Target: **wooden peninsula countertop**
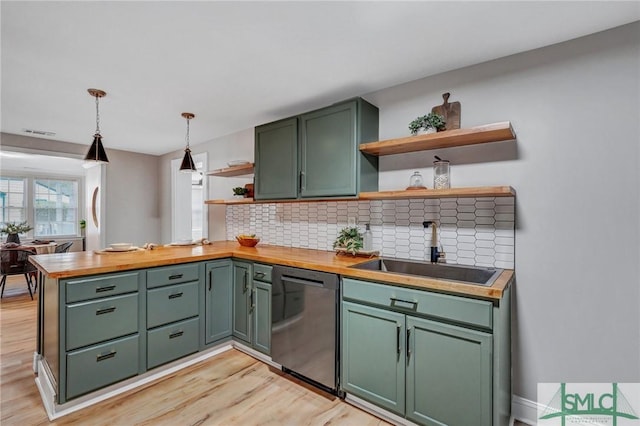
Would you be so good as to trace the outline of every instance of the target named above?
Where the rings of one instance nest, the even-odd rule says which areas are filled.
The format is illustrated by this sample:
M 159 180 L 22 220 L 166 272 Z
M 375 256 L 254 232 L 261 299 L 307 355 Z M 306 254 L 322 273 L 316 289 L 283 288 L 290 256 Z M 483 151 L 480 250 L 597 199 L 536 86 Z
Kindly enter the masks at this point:
M 356 264 L 368 261 L 368 258 L 345 255 L 337 255 L 333 252 L 298 248 L 293 248 L 261 244 L 253 248 L 239 246 L 236 241 L 218 241 L 209 245 L 201 246 L 185 246 L 159 247 L 152 250 L 142 250 L 130 252 L 97 254 L 93 252 L 79 252 L 31 256 L 30 261 L 49 278 L 57 279 L 170 265 L 226 258 L 231 258 L 317 270 L 365 280 L 381 282 L 406 287 L 429 290 L 478 298 L 500 300 L 504 290 L 512 283 L 513 270 L 505 270 L 490 287 L 384 272 L 349 268 Z

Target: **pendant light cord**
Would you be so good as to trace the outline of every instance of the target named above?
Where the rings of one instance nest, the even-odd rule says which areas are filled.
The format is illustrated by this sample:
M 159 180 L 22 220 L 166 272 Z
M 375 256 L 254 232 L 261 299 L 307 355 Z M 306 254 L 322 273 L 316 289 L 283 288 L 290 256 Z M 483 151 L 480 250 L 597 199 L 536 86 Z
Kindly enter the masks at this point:
M 96 134 L 100 134 L 99 121 L 99 96 L 96 96 Z
M 187 117 L 187 124 L 186 141 L 186 148 L 189 149 L 189 133 L 190 125 L 189 127 L 190 121 L 189 117 L 188 119 Z

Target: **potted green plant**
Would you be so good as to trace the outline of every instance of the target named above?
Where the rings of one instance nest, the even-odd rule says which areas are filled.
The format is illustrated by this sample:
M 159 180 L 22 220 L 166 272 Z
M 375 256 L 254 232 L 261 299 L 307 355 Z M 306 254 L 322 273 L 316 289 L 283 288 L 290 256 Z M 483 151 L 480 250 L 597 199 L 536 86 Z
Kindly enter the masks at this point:
M 7 234 L 7 238 L 6 242 L 8 243 L 12 242 L 20 244 L 19 234 L 23 234 L 33 229 L 32 227 L 28 225 L 26 221 L 18 223 L 14 222 L 7 222 L 0 230 L 0 234 Z
M 344 227 L 340 232 L 333 244 L 333 249 L 342 249 L 351 254 L 354 255 L 361 249 L 363 248 L 363 235 L 360 230 L 356 227 Z
M 425 133 L 434 133 L 445 129 L 446 122 L 443 116 L 436 113 L 430 112 L 429 114 L 422 116 L 418 117 L 408 124 L 409 129 L 412 135 L 415 135 L 422 131 Z
M 243 187 L 236 187 L 232 189 L 234 195 L 239 197 L 243 197 L 248 193 L 248 189 Z

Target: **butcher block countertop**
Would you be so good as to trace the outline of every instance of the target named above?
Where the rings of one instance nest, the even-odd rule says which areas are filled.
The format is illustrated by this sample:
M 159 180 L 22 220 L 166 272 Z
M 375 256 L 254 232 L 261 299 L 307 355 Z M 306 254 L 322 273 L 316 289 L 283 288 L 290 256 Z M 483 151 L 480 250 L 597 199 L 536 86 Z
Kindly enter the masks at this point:
M 183 246 L 159 247 L 152 250 L 143 250 L 121 253 L 110 253 L 98 254 L 91 252 L 79 252 L 31 256 L 30 261 L 49 278 L 57 279 L 186 263 L 233 257 L 237 259 L 317 270 L 365 280 L 381 282 L 406 287 L 430 290 L 484 299 L 500 300 L 504 290 L 512 283 L 513 270 L 505 270 L 491 287 L 472 285 L 450 281 L 366 270 L 354 269 L 349 266 L 370 260 L 365 257 L 354 257 L 347 255 L 337 255 L 333 252 L 298 248 L 292 248 L 260 244 L 254 248 L 240 246 L 236 241 L 219 241 L 205 246 Z

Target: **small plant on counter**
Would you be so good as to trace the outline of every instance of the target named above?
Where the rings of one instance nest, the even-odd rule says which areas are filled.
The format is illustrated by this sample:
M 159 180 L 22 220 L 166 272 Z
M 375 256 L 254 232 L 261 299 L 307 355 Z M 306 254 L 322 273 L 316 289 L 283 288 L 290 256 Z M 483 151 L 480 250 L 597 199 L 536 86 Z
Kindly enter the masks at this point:
M 333 249 L 341 248 L 354 255 L 361 249 L 363 248 L 363 235 L 357 227 L 347 227 L 342 229 L 333 244 Z
M 422 129 L 426 130 L 433 129 L 436 131 L 440 131 L 445 129 L 446 121 L 442 115 L 431 112 L 429 114 L 419 117 L 418 117 L 409 124 L 409 129 L 412 135 L 415 135 Z
M 243 187 L 236 187 L 232 189 L 234 194 L 234 195 L 243 196 L 247 193 L 248 193 L 248 189 Z

